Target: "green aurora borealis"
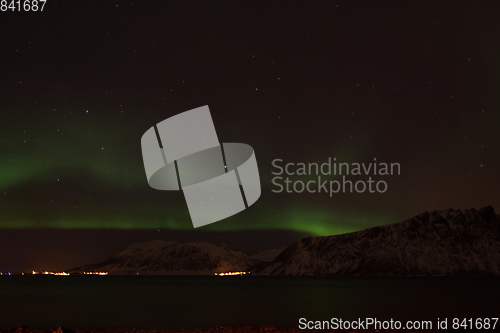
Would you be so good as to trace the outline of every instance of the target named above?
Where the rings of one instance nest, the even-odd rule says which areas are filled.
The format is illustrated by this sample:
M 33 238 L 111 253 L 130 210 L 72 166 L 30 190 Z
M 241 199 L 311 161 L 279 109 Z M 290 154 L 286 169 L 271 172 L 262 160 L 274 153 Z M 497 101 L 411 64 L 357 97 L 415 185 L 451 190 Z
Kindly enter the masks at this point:
M 1 227 L 8 229 L 43 228 L 84 229 L 90 228 L 135 229 L 173 229 L 188 230 L 192 228 L 181 191 L 157 191 L 148 187 L 144 173 L 136 135 L 130 134 L 140 132 L 129 126 L 122 126 L 111 131 L 112 117 L 99 117 L 99 121 L 93 121 L 92 111 L 75 115 L 66 115 L 64 120 L 59 123 L 35 116 L 28 123 L 2 128 L 6 138 L 2 140 L 4 147 L 2 159 L 9 161 L 2 165 L 0 183 L 4 191 L 3 195 L 4 213 L 1 220 Z M 206 226 L 206 230 L 217 231 L 271 229 L 285 229 L 301 231 L 313 235 L 326 235 L 349 232 L 370 226 L 388 223 L 391 219 L 371 216 L 367 214 L 350 214 L 334 212 L 323 212 L 312 205 L 304 205 L 287 209 L 264 210 L 264 214 L 251 212 L 238 214 L 225 221 Z M 278 194 L 270 194 L 270 172 L 266 175 L 266 166 L 260 166 L 264 196 L 268 198 Z M 258 202 L 257 207 L 263 207 L 265 203 Z M 136 145 L 135 150 L 125 148 Z M 22 134 L 16 133 L 23 127 Z M 280 194 L 286 198 L 287 193 Z

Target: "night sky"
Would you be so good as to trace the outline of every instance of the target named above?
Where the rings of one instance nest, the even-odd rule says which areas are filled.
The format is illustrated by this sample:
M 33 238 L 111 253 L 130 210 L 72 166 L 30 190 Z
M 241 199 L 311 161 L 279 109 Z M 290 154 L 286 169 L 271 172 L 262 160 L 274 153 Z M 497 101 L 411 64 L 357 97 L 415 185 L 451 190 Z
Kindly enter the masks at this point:
M 0 117 L 0 271 L 59 270 L 105 259 L 128 244 L 156 239 L 221 243 L 252 251 L 281 247 L 303 236 L 339 234 L 402 221 L 424 211 L 492 206 L 500 211 L 499 181 L 500 159 L 500 5 L 495 1 L 452 1 L 378 2 L 358 1 L 279 2 L 75 1 L 48 0 L 43 12 L 0 12 L 1 40 Z M 193 229 L 182 191 L 157 191 L 147 185 L 139 139 L 149 127 L 173 115 L 208 104 L 220 142 L 244 142 L 254 148 L 261 179 L 262 195 L 255 204 L 239 214 L 204 227 Z M 401 164 L 401 175 L 383 176 L 389 187 L 385 193 L 338 193 L 331 197 L 326 193 L 274 193 L 272 160 L 287 162 L 324 162 L 330 157 L 340 161 L 366 163 L 376 161 Z

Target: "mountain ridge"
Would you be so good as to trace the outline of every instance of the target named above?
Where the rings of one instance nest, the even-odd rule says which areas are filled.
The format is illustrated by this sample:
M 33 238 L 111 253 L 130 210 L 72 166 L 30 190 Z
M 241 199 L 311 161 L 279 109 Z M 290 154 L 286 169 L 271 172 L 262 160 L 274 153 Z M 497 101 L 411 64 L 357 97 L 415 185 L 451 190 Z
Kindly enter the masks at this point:
M 318 275 L 423 276 L 464 275 L 500 275 L 500 218 L 494 211 L 493 207 L 489 206 L 481 209 L 435 211 L 422 213 L 414 217 L 401 222 L 367 229 L 346 234 L 331 236 L 307 237 L 293 243 L 258 273 L 266 275 Z
M 218 273 L 232 271 L 247 271 L 251 268 L 261 265 L 266 260 L 257 256 L 268 251 L 253 254 L 225 245 L 217 246 L 207 242 L 193 242 L 183 243 L 176 241 L 153 240 L 143 243 L 132 244 L 121 250 L 111 257 L 101 263 L 85 265 L 68 270 L 69 273 L 100 272 L 108 272 L 109 274 L 124 275 L 211 275 Z
M 106 271 L 110 274 L 173 275 L 213 275 L 217 273 L 233 271 L 249 271 L 257 275 L 343 275 L 366 276 L 433 276 L 478 275 L 500 275 L 500 214 L 496 214 L 492 206 L 477 209 L 452 209 L 424 212 L 404 221 L 345 234 L 329 236 L 314 236 L 303 238 L 283 248 L 251 253 L 237 249 L 225 244 L 218 246 L 205 242 L 182 243 L 175 241 L 169 242 L 158 240 L 137 244 L 132 244 L 101 263 L 82 266 L 69 270 L 70 274 L 91 271 Z

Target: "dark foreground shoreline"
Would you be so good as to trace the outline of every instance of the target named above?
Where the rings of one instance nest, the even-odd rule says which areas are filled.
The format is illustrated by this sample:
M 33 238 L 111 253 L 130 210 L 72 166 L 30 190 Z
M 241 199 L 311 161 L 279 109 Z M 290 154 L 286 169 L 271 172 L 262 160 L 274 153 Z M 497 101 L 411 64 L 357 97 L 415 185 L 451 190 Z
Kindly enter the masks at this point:
M 110 328 L 86 330 L 60 328 L 52 330 L 30 329 L 25 326 L 17 328 L 0 329 L 0 333 L 252 333 L 256 332 L 275 333 L 288 333 L 323 332 L 356 333 L 372 332 L 381 333 L 389 333 L 404 332 L 408 333 L 415 332 L 425 332 L 430 333 L 442 332 L 444 331 L 435 329 L 425 330 L 420 330 L 416 329 L 412 330 L 401 329 L 399 330 L 383 329 L 347 330 L 343 329 L 333 330 L 302 330 L 298 328 L 278 328 L 271 326 L 250 326 L 242 325 L 240 326 L 217 326 L 207 329 L 183 330 L 185 329 L 171 330 L 167 329 L 155 330 L 129 329 L 122 329 Z

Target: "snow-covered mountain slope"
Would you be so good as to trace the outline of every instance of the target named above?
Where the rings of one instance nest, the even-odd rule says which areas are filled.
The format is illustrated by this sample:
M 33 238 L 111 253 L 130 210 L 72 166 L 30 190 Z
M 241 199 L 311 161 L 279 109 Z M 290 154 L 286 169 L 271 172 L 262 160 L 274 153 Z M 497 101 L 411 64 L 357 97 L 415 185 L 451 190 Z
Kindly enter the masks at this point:
M 274 256 L 266 252 L 259 256 L 259 252 L 254 255 L 230 247 L 226 245 L 216 246 L 205 242 L 193 243 L 167 242 L 159 240 L 149 242 L 130 245 L 102 263 L 86 265 L 69 270 L 70 273 L 96 272 L 108 272 L 108 274 L 125 275 L 214 275 L 214 273 L 234 271 L 248 271 L 255 267 L 273 259 L 280 253 L 275 251 Z
M 416 276 L 425 275 L 500 275 L 500 219 L 492 207 L 486 207 L 479 210 L 453 210 L 426 212 L 405 221 L 390 225 L 376 227 L 352 233 L 325 237 L 308 237 L 294 243 L 287 248 L 269 264 L 255 273 L 274 275 L 408 275 Z

